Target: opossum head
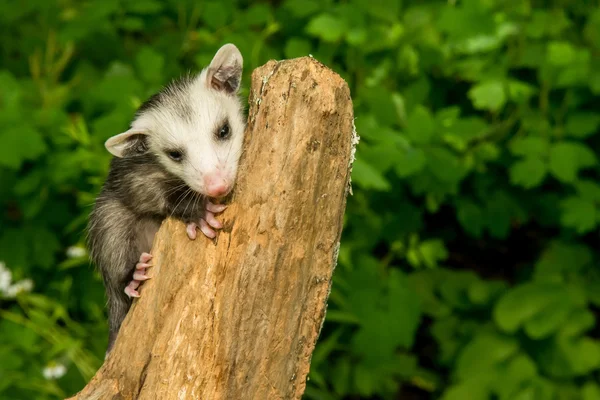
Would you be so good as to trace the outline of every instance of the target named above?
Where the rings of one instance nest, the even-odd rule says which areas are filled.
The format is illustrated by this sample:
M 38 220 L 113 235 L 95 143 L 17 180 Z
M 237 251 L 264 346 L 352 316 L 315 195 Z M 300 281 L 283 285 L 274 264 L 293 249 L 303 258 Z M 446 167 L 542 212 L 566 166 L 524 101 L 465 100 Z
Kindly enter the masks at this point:
M 245 126 L 241 102 L 238 96 L 242 73 L 243 59 L 237 47 L 232 44 L 226 44 L 217 51 L 209 66 L 196 76 L 183 78 L 170 84 L 154 95 L 140 107 L 130 129 L 107 140 L 105 146 L 116 157 L 134 157 L 149 152 L 154 154 L 159 163 L 169 172 L 179 178 L 193 190 L 205 196 L 218 198 L 227 195 L 234 185 L 241 153 Z

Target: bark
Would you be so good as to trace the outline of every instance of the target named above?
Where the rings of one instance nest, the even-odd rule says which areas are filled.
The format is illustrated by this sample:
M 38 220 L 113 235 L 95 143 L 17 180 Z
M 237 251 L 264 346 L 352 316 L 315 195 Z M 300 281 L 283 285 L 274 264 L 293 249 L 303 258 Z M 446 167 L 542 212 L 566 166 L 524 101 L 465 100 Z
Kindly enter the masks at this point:
M 237 185 L 228 209 L 219 217 L 225 226 L 214 243 L 201 235 L 194 242 L 187 239 L 184 223 L 166 219 L 156 237 L 153 245 L 154 265 L 148 272 L 153 277 L 142 286 L 140 299 L 136 300 L 123 325 L 113 351 L 91 381 L 72 399 L 299 399 L 304 392 L 311 356 L 324 319 L 332 275 L 336 263 L 356 137 L 354 130 L 352 104 L 348 87 L 341 77 L 310 57 L 278 62 L 271 61 L 253 72 L 248 125 Z

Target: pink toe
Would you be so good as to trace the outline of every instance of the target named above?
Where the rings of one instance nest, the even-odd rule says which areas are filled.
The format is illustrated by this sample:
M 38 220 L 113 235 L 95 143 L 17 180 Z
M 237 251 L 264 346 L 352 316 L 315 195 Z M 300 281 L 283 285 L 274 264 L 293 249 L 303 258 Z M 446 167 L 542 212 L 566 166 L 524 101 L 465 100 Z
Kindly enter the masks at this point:
M 222 227 L 222 223 L 216 219 L 212 213 L 206 213 L 205 219 L 208 224 L 209 225 L 213 228 L 217 229 L 221 229 Z
M 141 263 L 141 262 L 136 264 L 136 268 L 137 270 L 144 269 L 151 267 L 152 267 L 152 264 L 146 263 Z
M 131 298 L 133 297 L 138 298 L 140 297 L 139 292 L 138 293 L 135 289 L 131 289 L 128 285 L 124 290 L 126 294 Z
M 136 289 L 139 287 L 141 282 L 139 280 L 135 280 L 130 281 L 127 287 L 128 287 L 135 290 Z
M 218 213 L 224 211 L 227 207 L 227 205 L 220 204 L 216 204 L 209 202 L 207 202 L 206 207 L 207 210 L 213 213 Z
M 216 234 L 216 232 L 208 225 L 206 221 L 202 220 L 200 220 L 200 229 L 204 234 L 206 236 L 209 238 L 215 238 Z
M 196 230 L 197 226 L 195 223 L 188 223 L 186 227 L 186 231 L 189 238 L 189 239 L 193 240 L 196 238 L 197 232 Z
M 134 272 L 133 277 L 134 280 L 139 281 L 144 281 L 150 279 L 150 277 L 146 275 L 145 274 L 145 270 L 143 271 L 138 271 Z
M 143 252 L 140 257 L 139 262 L 142 263 L 146 263 L 152 259 L 152 255 L 148 253 L 144 252 Z

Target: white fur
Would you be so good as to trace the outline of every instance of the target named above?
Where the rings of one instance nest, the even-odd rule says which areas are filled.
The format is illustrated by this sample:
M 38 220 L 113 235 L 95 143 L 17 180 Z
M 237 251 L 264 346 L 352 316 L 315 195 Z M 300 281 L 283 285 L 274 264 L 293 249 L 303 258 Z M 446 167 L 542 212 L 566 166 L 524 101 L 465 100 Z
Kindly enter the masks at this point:
M 130 130 L 106 140 L 106 148 L 117 157 L 123 157 L 131 139 L 137 134 L 147 135 L 149 151 L 155 154 L 165 169 L 184 180 L 188 186 L 197 192 L 206 195 L 205 178 L 214 177 L 224 180 L 230 189 L 233 185 L 237 172 L 239 158 L 241 154 L 245 126 L 242 105 L 238 96 L 243 60 L 239 51 L 232 43 L 222 46 L 214 57 L 210 65 L 191 81 L 181 86 L 172 86 L 165 89 L 160 99 L 160 105 L 141 112 L 132 123 Z M 228 140 L 219 140 L 214 136 L 224 121 L 229 123 L 231 133 Z M 169 149 L 180 149 L 184 151 L 184 156 L 181 162 L 172 161 L 165 152 Z M 224 80 L 232 85 L 223 85 Z

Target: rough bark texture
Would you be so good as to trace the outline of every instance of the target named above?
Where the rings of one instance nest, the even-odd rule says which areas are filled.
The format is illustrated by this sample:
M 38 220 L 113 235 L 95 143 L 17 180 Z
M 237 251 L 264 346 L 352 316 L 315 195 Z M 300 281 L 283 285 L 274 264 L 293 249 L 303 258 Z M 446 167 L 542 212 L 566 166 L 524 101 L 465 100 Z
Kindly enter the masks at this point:
M 154 267 L 148 271 L 152 278 L 141 288 L 141 295 L 128 314 L 111 355 L 89 383 L 74 399 L 300 399 L 304 391 L 311 357 L 323 321 L 338 250 L 355 141 L 352 104 L 347 84 L 336 74 L 311 57 L 278 62 L 272 61 L 253 72 L 247 133 L 237 186 L 229 207 L 219 218 L 226 225 L 215 244 L 204 237 L 189 241 L 182 222 L 167 219 L 153 241 Z

